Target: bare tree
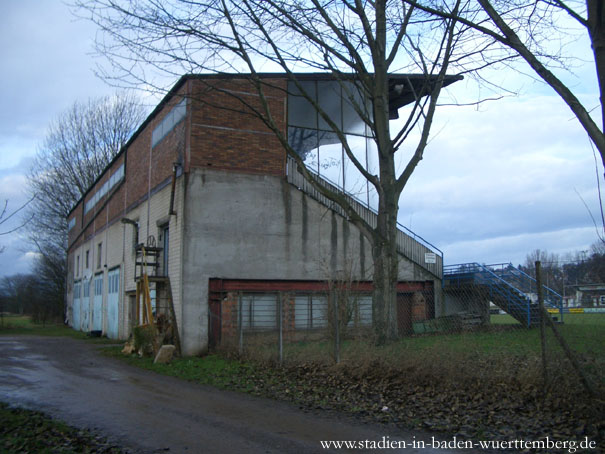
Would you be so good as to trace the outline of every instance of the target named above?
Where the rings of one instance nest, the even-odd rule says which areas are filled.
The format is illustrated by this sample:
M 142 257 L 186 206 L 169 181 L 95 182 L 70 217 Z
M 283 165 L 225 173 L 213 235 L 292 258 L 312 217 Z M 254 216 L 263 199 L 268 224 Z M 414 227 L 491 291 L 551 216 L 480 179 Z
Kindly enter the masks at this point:
M 589 37 L 593 52 L 598 86 L 601 121 L 605 123 L 605 105 L 602 100 L 605 93 L 605 7 L 601 0 L 539 0 L 532 2 L 517 0 L 474 0 L 466 2 L 466 7 L 458 10 L 456 14 L 443 6 L 449 2 L 430 0 L 405 0 L 405 2 L 426 12 L 443 18 L 454 18 L 480 34 L 492 40 L 526 62 L 535 75 L 551 87 L 569 107 L 589 136 L 601 155 L 601 160 L 605 165 L 605 136 L 603 132 L 603 126 L 599 127 L 591 115 L 595 106 L 586 106 L 581 102 L 571 86 L 564 82 L 560 71 L 570 70 L 566 63 L 576 56 L 572 54 L 566 54 L 564 45 L 557 46 L 556 42 L 565 42 L 565 34 L 573 37 L 572 30 L 563 24 L 562 20 L 569 18 L 581 26 Z
M 539 249 L 535 249 L 526 255 L 524 266 L 521 266 L 521 270 L 536 279 L 536 272 L 535 263 L 539 261 L 541 263 L 542 275 L 542 284 L 562 294 L 563 294 L 565 283 L 565 272 L 563 267 L 561 258 L 558 254 Z
M 33 164 L 28 181 L 30 194 L 35 197 L 29 208 L 30 213 L 34 215 L 30 230 L 38 238 L 42 237 L 64 245 L 67 230 L 66 217 L 74 206 L 131 136 L 144 117 L 143 109 L 137 99 L 127 93 L 88 101 L 84 103 L 77 102 L 67 111 L 56 119 L 51 125 Z
M 15 232 L 25 226 L 30 219 L 21 220 L 18 225 L 14 226 L 10 226 L 9 224 L 14 217 L 24 209 L 26 208 L 28 204 L 32 202 L 33 198 L 31 198 L 18 208 L 12 211 L 9 211 L 9 203 L 8 199 L 6 199 L 2 208 L 0 211 L 0 236 L 8 235 Z M 4 251 L 5 247 L 0 245 L 0 254 Z
M 47 135 L 36 157 L 28 178 L 28 189 L 33 199 L 28 207 L 27 215 L 31 220 L 27 225 L 30 239 L 38 249 L 39 255 L 35 270 L 48 294 L 49 302 L 55 305 L 64 300 L 65 286 L 67 231 L 67 215 L 129 139 L 144 117 L 143 107 L 135 96 L 127 94 L 120 94 L 112 97 L 106 97 L 75 104 L 50 125 Z
M 423 156 L 442 87 L 456 80 L 446 75 L 452 61 L 459 43 L 463 41 L 463 28 L 454 20 L 437 18 L 397 1 L 345 1 L 311 0 L 307 1 L 255 0 L 157 1 L 75 0 L 79 12 L 98 24 L 102 31 L 97 42 L 98 50 L 111 61 L 111 72 L 103 75 L 117 83 L 162 88 L 149 74 L 159 72 L 164 75 L 179 76 L 185 73 L 237 73 L 248 78 L 260 101 L 256 104 L 240 96 L 242 107 L 258 116 L 275 134 L 286 151 L 298 164 L 300 172 L 323 195 L 341 206 L 349 219 L 369 240 L 373 249 L 374 279 L 373 311 L 375 328 L 379 341 L 396 336 L 396 285 L 398 270 L 396 243 L 398 201 L 404 187 Z M 289 81 L 287 94 L 304 99 L 337 142 L 341 143 L 344 156 L 378 194 L 378 221 L 376 226 L 368 224 L 341 193 L 327 189 L 307 167 L 277 119 L 283 117 L 283 111 L 271 112 L 266 91 L 269 82 L 262 77 L 261 70 L 282 71 Z M 330 75 L 369 132 L 376 144 L 375 159 L 378 168 L 371 169 L 360 159 L 346 133 L 296 74 L 317 71 Z M 407 116 L 395 130 L 389 120 L 398 113 L 389 103 L 395 89 L 408 101 Z M 413 73 L 417 75 L 394 87 L 392 73 Z M 460 0 L 452 4 L 451 16 L 456 18 Z
M 550 86 L 567 105 L 588 135 L 601 158 L 601 162 L 605 168 L 605 105 L 603 101 L 605 94 L 605 5 L 602 0 L 538 0 L 529 2 L 522 0 L 469 0 L 455 12 L 447 6 L 455 1 L 419 0 L 403 0 L 407 4 L 439 17 L 456 20 L 473 30 L 478 42 L 492 41 L 491 49 L 498 48 L 526 64 L 537 78 Z M 596 90 L 599 94 L 599 99 L 590 100 L 595 104 L 587 105 L 580 100 L 579 90 L 575 91 L 575 84 L 566 83 L 564 75 L 573 72 L 572 65 L 576 55 L 571 44 L 581 31 L 588 36 L 592 49 L 597 79 Z M 601 205 L 601 221 L 603 233 L 598 236 L 605 243 L 605 217 Z M 602 118 L 592 118 L 595 110 Z M 484 55 L 488 61 L 492 57 Z M 513 69 L 519 73 L 518 66 Z

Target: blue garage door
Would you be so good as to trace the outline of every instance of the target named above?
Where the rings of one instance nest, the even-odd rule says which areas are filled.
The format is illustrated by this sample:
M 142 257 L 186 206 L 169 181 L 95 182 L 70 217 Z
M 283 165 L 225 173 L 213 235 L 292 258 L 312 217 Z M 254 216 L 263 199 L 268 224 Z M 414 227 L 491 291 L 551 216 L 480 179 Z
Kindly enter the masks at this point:
M 113 339 L 117 339 L 119 335 L 118 325 L 119 327 L 119 298 L 120 276 L 120 268 L 112 269 L 108 274 L 108 284 L 107 307 L 107 336 Z

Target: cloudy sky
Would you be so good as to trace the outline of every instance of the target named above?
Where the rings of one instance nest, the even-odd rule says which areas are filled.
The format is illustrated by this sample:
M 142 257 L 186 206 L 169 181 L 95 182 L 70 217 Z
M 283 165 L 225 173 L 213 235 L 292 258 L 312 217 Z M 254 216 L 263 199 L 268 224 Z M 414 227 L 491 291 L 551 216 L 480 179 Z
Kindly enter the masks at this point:
M 8 211 L 18 208 L 26 201 L 25 191 L 26 177 L 31 161 L 44 137 L 47 126 L 57 115 L 71 106 L 75 101 L 84 100 L 91 96 L 104 95 L 114 91 L 93 75 L 94 62 L 90 54 L 94 37 L 94 30 L 89 23 L 74 21 L 67 8 L 60 0 L 9 0 L 0 2 L 0 38 L 3 67 L 0 78 L 0 201 L 8 200 Z M 0 256 L 0 275 L 26 272 L 30 269 L 33 252 L 25 240 L 24 229 L 9 235 L 0 235 L 0 245 L 6 248 Z M 16 224 L 0 226 L 0 233 L 8 230 Z
M 563 103 L 547 87 L 508 74 L 512 87 L 520 90 L 519 96 L 471 107 L 443 107 L 438 115 L 432 140 L 421 163 L 402 195 L 400 221 L 441 249 L 447 264 L 474 261 L 488 263 L 505 262 L 522 263 L 529 252 L 537 248 L 559 253 L 587 250 L 598 237 L 582 198 L 596 216 L 598 208 L 594 158 L 588 139 Z M 95 59 L 91 56 L 95 30 L 92 24 L 74 19 L 65 5 L 58 0 L 9 0 L 0 2 L 0 33 L 3 67 L 0 80 L 0 201 L 9 200 L 9 209 L 18 208 L 25 200 L 26 173 L 51 121 L 75 102 L 112 93 L 113 89 L 94 76 Z M 0 276 L 29 271 L 34 253 L 25 240 L 25 232 L 19 231 L 9 235 L 0 235 L 0 245 L 6 248 L 0 256 Z M 598 104 L 592 67 L 579 65 L 568 81 L 591 108 Z M 461 95 L 472 86 L 464 80 L 451 87 Z M 578 42 L 578 49 L 590 50 L 586 42 Z M 0 233 L 10 229 L 10 222 L 1 226 Z

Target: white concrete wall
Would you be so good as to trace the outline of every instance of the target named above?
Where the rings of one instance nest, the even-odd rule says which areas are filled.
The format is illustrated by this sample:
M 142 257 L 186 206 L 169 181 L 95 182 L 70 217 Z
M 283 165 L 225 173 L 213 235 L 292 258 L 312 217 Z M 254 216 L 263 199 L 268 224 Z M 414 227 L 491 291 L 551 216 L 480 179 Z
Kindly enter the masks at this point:
M 144 242 L 153 234 L 159 247 L 160 226 L 168 221 L 170 230 L 169 274 L 178 326 L 185 354 L 200 354 L 208 347 L 208 280 L 215 277 L 229 279 L 263 279 L 326 280 L 334 273 L 353 266 L 355 279 L 370 280 L 372 276 L 372 257 L 369 243 L 352 224 L 278 177 L 242 174 L 206 169 L 194 169 L 191 173 L 178 179 L 175 194 L 175 215 L 169 215 L 171 185 L 169 184 L 123 216 L 140 224 L 139 242 Z M 85 274 L 93 277 L 97 269 L 97 243 L 103 241 L 104 310 L 107 302 L 107 271 L 117 266 L 121 268 L 119 337 L 126 338 L 131 332 L 129 297 L 135 290 L 134 226 L 119 221 L 98 232 L 73 251 L 74 268 L 79 253 L 80 263 L 77 280 Z M 435 277 L 402 257 L 399 268 L 400 280 L 425 281 Z M 435 280 L 435 307 L 440 307 L 440 282 Z M 85 252 L 90 251 L 90 269 L 84 270 Z M 90 308 L 92 312 L 93 290 L 91 286 Z
M 183 322 L 180 326 L 184 354 L 199 354 L 207 348 L 208 336 L 208 278 L 324 280 L 329 278 L 332 272 L 344 269 L 347 262 L 355 265 L 355 279 L 370 280 L 372 275 L 372 257 L 369 243 L 352 224 L 278 177 L 238 174 L 206 169 L 195 169 L 187 176 L 186 189 L 184 245 L 183 258 Z M 434 280 L 429 273 L 402 257 L 399 268 L 400 280 Z M 436 295 L 441 285 L 437 280 L 435 285 Z

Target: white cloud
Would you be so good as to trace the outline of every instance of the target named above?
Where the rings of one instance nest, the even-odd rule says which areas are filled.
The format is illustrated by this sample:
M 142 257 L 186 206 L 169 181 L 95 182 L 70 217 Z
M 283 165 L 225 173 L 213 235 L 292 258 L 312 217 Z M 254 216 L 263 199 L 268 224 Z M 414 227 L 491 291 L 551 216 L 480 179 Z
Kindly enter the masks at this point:
M 513 249 L 501 238 L 524 238 L 542 242 L 542 249 L 560 249 L 560 244 L 582 247 L 596 240 L 590 217 L 578 193 L 582 196 L 594 214 L 599 212 L 593 154 L 585 133 L 572 118 L 566 106 L 555 96 L 541 96 L 524 99 L 507 99 L 491 103 L 478 111 L 468 108 L 447 107 L 442 111 L 434 130 L 440 132 L 429 145 L 423 159 L 402 195 L 400 206 L 400 221 L 443 249 L 448 264 L 460 257 L 473 261 L 491 261 L 487 252 L 506 262 L 531 250 L 541 246 L 519 241 Z M 565 231 L 567 236 L 578 236 L 559 243 L 549 241 L 553 233 L 546 233 L 544 241 L 540 240 L 540 232 Z M 471 249 L 481 257 L 474 258 L 468 253 L 460 253 L 466 246 L 476 242 L 490 246 Z
M 562 254 L 573 251 L 589 250 L 591 244 L 597 240 L 594 228 L 588 227 L 571 229 L 564 229 L 548 232 L 531 233 L 489 238 L 481 240 L 468 240 L 451 243 L 444 246 L 446 254 L 446 263 L 450 264 L 471 262 L 486 263 L 513 263 L 513 265 L 523 264 L 528 253 L 536 249 L 546 250 L 553 253 Z

